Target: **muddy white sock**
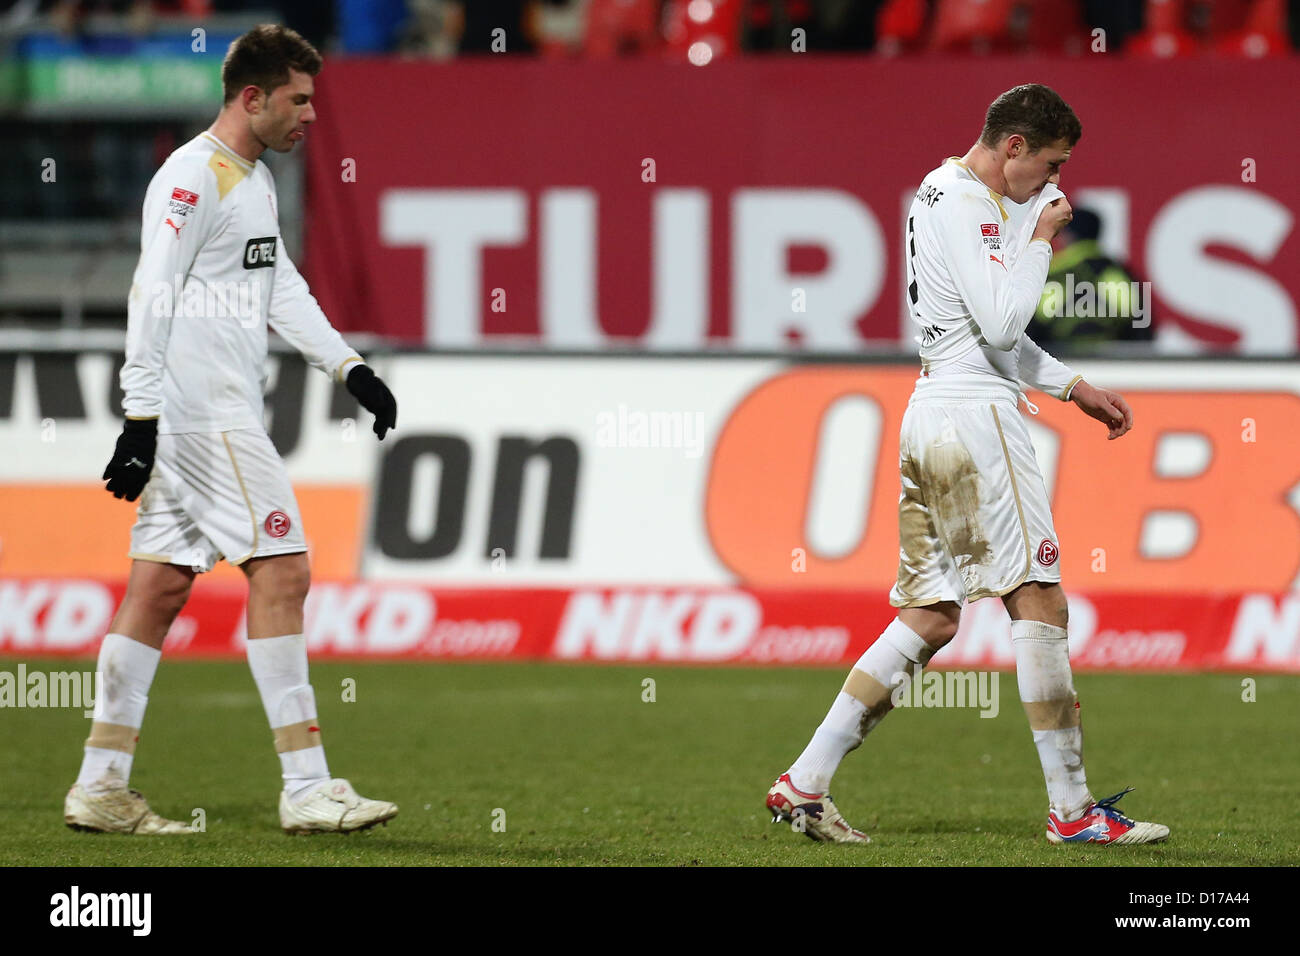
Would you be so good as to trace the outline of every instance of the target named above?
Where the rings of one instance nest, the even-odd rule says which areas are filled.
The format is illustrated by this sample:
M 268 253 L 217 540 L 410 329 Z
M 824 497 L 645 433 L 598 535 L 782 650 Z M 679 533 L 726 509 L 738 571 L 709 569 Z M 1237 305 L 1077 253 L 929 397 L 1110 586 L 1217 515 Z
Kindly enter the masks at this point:
M 921 637 L 896 618 L 858 660 L 822 723 L 803 752 L 789 770 L 792 784 L 801 791 L 816 794 L 825 793 L 842 759 L 861 744 L 867 735 L 892 708 L 891 692 L 901 674 L 913 675 L 913 669 L 925 665 L 935 651 Z
M 96 707 L 102 712 L 93 720 L 90 736 L 85 743 L 83 760 L 76 782 L 90 792 L 100 792 L 128 787 L 134 752 L 147 705 L 149 692 L 161 655 L 160 651 L 122 634 L 110 633 L 102 641 L 97 661 L 102 701 L 96 699 Z
M 250 639 L 247 643 L 248 661 L 266 712 L 282 767 L 284 787 L 290 798 L 300 798 L 316 785 L 330 779 L 320 732 L 313 691 L 308 681 L 308 664 L 304 635 L 294 634 L 270 638 Z
M 1078 819 L 1093 801 L 1087 786 L 1082 753 L 1083 741 L 1077 696 L 1073 687 L 1066 630 L 1040 621 L 1012 621 L 1011 630 L 1016 659 L 1018 685 L 1043 770 L 1051 808 L 1064 823 Z

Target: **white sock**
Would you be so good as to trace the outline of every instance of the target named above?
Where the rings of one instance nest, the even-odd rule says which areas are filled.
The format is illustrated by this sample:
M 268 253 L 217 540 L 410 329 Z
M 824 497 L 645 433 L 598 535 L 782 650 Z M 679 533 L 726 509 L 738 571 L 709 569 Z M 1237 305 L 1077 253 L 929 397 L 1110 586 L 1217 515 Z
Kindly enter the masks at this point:
M 862 743 L 864 735 L 860 729 L 866 709 L 862 702 L 841 690 L 837 695 L 827 715 L 804 750 L 788 771 L 794 787 L 806 793 L 821 795 L 828 790 L 831 779 L 843 758 Z
M 1024 620 L 1012 622 L 1011 629 L 1015 652 L 1019 692 L 1025 707 L 1044 774 L 1051 808 L 1064 823 L 1079 819 L 1094 800 L 1087 787 L 1082 752 L 1082 734 L 1076 694 L 1073 687 L 1066 630 L 1043 622 Z
M 85 744 L 83 760 L 76 782 L 88 791 L 97 792 L 128 787 L 133 755 L 147 705 L 149 692 L 161 655 L 161 651 L 121 634 L 110 633 L 101 641 L 96 670 L 100 674 L 102 701 L 95 701 L 102 713 L 92 721 L 91 733 Z
M 248 661 L 274 735 L 281 764 L 285 790 L 291 799 L 302 796 L 314 786 L 330 779 L 320 734 L 313 691 L 308 682 L 308 664 L 304 635 L 294 634 L 269 638 L 251 639 L 247 642 Z
M 866 736 L 893 707 L 888 695 L 899 673 L 912 675 L 914 667 L 926 664 L 935 651 L 921 637 L 896 618 L 860 658 L 822 723 L 803 752 L 788 771 L 793 785 L 799 790 L 813 794 L 823 794 L 829 789 L 830 781 L 843 758 L 862 743 Z M 849 691 L 850 687 L 869 698 L 870 705 Z M 870 681 L 854 674 L 868 675 Z

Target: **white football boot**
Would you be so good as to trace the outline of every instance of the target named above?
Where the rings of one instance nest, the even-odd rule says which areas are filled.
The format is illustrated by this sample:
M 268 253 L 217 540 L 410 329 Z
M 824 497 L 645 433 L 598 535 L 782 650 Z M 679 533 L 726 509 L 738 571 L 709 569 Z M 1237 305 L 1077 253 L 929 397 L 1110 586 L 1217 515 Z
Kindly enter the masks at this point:
M 65 797 L 64 818 L 66 825 L 75 830 L 143 835 L 172 835 L 198 832 L 187 823 L 163 818 L 152 811 L 140 792 L 123 788 L 99 792 L 88 791 L 79 784 L 74 784 Z
M 318 785 L 301 800 L 291 801 L 283 789 L 280 796 L 279 809 L 281 826 L 287 833 L 300 834 L 320 832 L 349 832 L 366 829 L 380 823 L 385 823 L 397 814 L 398 808 L 394 803 L 361 797 L 346 779 L 335 778 Z
M 852 844 L 864 844 L 872 842 L 866 834 L 851 827 L 840 814 L 829 794 L 807 794 L 795 788 L 788 773 L 779 777 L 767 794 L 765 806 L 773 815 L 773 822 L 788 820 L 795 831 L 804 833 L 815 841 Z

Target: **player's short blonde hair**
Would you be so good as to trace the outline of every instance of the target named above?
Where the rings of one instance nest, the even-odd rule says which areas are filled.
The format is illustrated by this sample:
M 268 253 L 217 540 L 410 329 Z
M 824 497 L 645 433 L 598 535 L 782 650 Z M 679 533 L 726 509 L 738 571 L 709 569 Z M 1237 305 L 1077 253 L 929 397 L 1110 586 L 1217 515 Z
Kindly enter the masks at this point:
M 223 61 L 222 72 L 224 103 L 229 103 L 248 85 L 256 86 L 269 94 L 276 88 L 289 82 L 289 70 L 295 70 L 315 77 L 324 65 L 321 56 L 314 46 L 293 29 L 273 24 L 260 24 L 233 41 Z
M 1004 92 L 989 106 L 980 140 L 984 145 L 993 148 L 1009 135 L 1018 134 L 1024 137 L 1030 149 L 1035 151 L 1059 140 L 1065 140 L 1072 148 L 1081 136 L 1081 123 L 1069 105 L 1053 90 L 1041 84 L 1025 84 Z

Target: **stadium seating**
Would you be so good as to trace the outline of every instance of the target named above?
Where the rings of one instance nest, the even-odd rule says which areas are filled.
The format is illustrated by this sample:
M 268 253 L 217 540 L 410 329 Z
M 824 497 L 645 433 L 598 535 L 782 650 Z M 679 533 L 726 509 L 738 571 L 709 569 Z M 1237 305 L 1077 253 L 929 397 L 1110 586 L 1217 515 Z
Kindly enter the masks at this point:
M 1013 19 L 1021 5 L 1014 0 L 939 0 L 929 49 L 948 54 L 971 53 L 983 54 L 1013 52 L 1018 45 Z
M 1184 0 L 1147 0 L 1145 26 L 1142 31 L 1129 39 L 1124 46 L 1124 52 L 1127 56 L 1162 59 L 1197 55 L 1199 51 L 1199 45 L 1195 36 L 1187 27 L 1186 6 Z
M 1220 39 L 1233 32 L 1242 30 L 1245 26 L 1248 13 L 1252 6 L 1254 0 L 1214 0 L 1199 4 L 1193 12 L 1205 21 L 1199 28 L 1211 39 Z
M 586 15 L 586 23 L 583 51 L 587 56 L 597 58 L 650 51 L 662 45 L 658 19 L 658 3 L 654 0 L 590 0 Z
M 877 13 L 876 26 L 877 36 L 876 53 L 888 56 L 917 52 L 923 48 L 926 38 L 928 6 L 926 0 L 888 0 Z
M 664 31 L 667 47 L 671 56 L 680 57 L 698 65 L 703 65 L 717 57 L 734 55 L 740 52 L 741 23 L 744 4 L 741 0 L 668 0 L 665 6 Z
M 1255 0 L 1249 9 L 1242 29 L 1228 32 L 1215 42 L 1214 51 L 1222 55 L 1255 58 L 1289 55 L 1290 49 L 1287 34 L 1287 6 L 1285 0 Z
M 1079 55 L 1088 51 L 1090 38 L 1088 28 L 1084 22 L 1079 4 L 1073 0 L 1034 0 L 1027 8 L 1028 16 L 1026 34 L 1027 45 L 1033 52 L 1051 55 L 1063 54 Z

